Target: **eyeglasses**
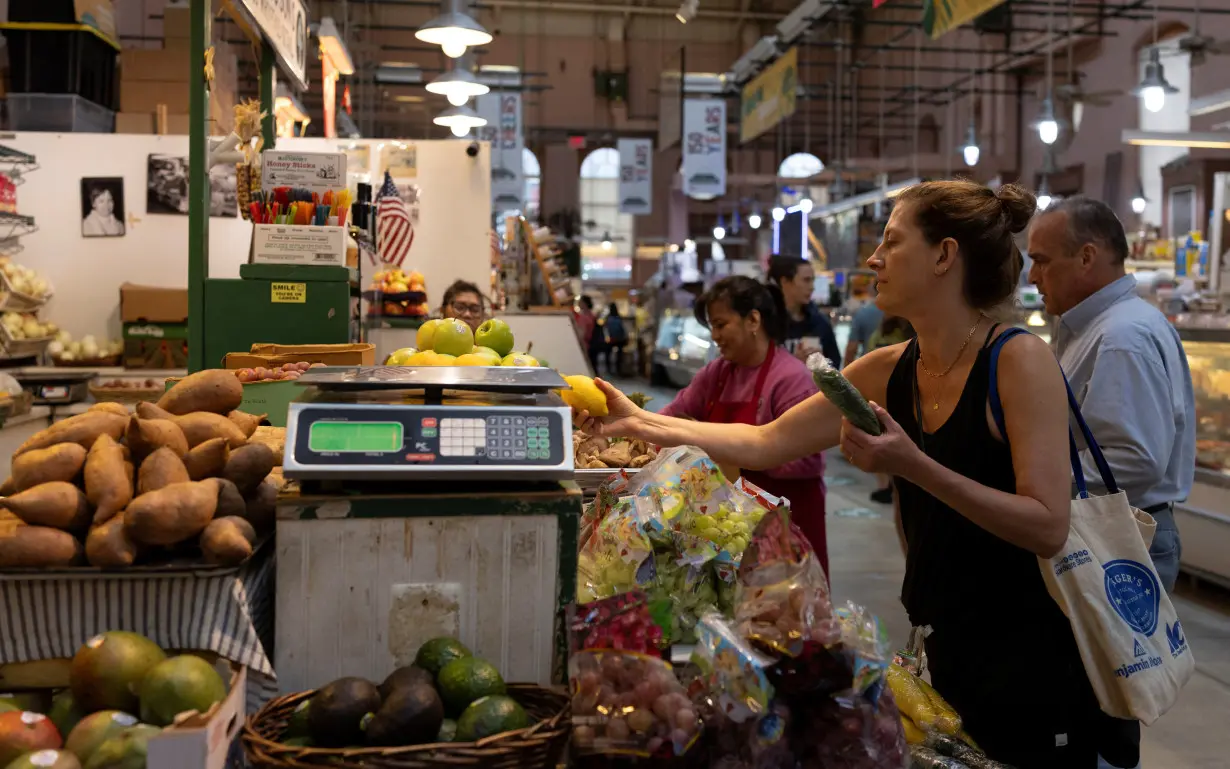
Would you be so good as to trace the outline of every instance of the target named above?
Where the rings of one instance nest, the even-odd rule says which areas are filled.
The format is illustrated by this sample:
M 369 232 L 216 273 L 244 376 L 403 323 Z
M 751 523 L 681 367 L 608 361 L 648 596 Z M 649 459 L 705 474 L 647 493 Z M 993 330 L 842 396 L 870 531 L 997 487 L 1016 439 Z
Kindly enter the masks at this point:
M 482 314 L 482 306 L 479 304 L 461 304 L 453 302 L 451 306 L 455 315 L 465 315 L 476 316 Z

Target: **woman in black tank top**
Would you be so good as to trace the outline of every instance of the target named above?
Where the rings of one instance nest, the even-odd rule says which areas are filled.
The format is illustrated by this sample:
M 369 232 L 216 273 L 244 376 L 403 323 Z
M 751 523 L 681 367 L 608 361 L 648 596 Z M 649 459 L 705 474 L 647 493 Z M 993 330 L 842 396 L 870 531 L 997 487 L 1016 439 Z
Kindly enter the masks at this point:
M 918 334 L 913 341 L 872 351 L 843 372 L 872 404 L 882 424 L 882 435 L 871 436 L 850 425 L 822 395 L 815 395 L 766 426 L 714 425 L 646 414 L 604 383 L 610 415 L 598 421 L 578 414 L 581 426 L 598 434 L 637 437 L 663 446 L 698 445 L 717 461 L 756 470 L 837 446 L 860 469 L 894 475 L 907 553 L 902 600 L 913 624 L 931 628 L 926 644 L 934 684 L 964 717 L 967 729 L 991 757 L 1022 769 L 1096 769 L 1099 754 L 1113 766 L 1134 767 L 1139 760 L 1139 726 L 1102 715 L 1083 667 L 1069 623 L 1046 591 L 1036 558 L 1055 554 L 1067 540 L 1071 480 L 1067 449 L 1068 408 L 1062 375 L 1049 347 L 1026 334 L 1003 343 L 998 379 L 1008 436 L 1000 436 L 989 415 L 989 349 L 1002 329 L 983 314 L 1014 296 L 1022 261 L 1011 236 L 1024 229 L 1035 210 L 1034 195 L 1011 184 L 994 191 L 967 181 L 916 184 L 898 196 L 880 247 L 867 262 L 879 280 L 877 303 L 885 313 L 906 317 Z

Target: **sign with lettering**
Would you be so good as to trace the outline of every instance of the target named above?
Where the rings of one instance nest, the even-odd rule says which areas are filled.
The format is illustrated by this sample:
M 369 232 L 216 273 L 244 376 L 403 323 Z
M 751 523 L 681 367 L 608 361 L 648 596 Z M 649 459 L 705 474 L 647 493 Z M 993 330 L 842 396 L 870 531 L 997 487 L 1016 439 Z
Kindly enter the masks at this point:
M 487 124 L 477 129 L 479 140 L 489 142 L 491 149 L 491 195 L 493 211 L 498 212 L 523 209 L 525 190 L 523 162 L 524 134 L 522 120 L 522 101 L 520 93 L 492 91 L 476 98 L 476 112 L 487 120 Z
M 740 142 L 746 142 L 764 133 L 795 113 L 797 102 L 798 78 L 798 48 L 791 48 L 756 77 L 747 83 L 742 90 L 741 105 Z
M 726 192 L 726 106 L 724 101 L 717 99 L 686 99 L 684 106 L 683 149 L 683 192 L 689 196 L 718 197 Z
M 308 22 L 309 16 L 305 0 L 240 0 L 243 7 L 252 18 L 272 48 L 284 72 L 302 87 L 307 86 L 307 65 L 309 38 Z
M 620 163 L 619 208 L 621 213 L 636 215 L 646 215 L 652 213 L 652 141 L 648 139 L 618 139 L 618 148 Z

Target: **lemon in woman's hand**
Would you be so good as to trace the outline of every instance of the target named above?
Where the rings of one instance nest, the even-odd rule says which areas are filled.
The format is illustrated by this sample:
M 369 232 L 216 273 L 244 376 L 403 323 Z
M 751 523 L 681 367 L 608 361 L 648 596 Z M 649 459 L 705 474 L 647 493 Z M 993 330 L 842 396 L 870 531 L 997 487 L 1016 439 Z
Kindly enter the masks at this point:
M 592 378 L 582 375 L 572 375 L 564 378 L 571 388 L 570 390 L 561 390 L 560 395 L 564 402 L 577 412 L 586 411 L 593 417 L 606 417 L 609 413 L 608 406 L 605 394 L 599 389 Z

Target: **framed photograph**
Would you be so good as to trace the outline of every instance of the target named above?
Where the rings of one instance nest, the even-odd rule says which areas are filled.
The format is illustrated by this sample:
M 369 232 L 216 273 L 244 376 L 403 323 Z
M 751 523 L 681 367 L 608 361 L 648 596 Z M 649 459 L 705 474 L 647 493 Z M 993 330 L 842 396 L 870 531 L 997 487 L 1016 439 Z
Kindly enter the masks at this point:
M 188 158 L 151 153 L 148 157 L 147 172 L 147 214 L 161 214 L 188 215 Z M 222 165 L 212 169 L 210 173 L 210 217 L 238 218 L 237 183 L 237 173 L 234 165 Z
M 122 177 L 93 177 L 81 179 L 81 237 L 120 237 L 125 235 L 125 216 L 124 185 Z
M 236 167 L 232 164 L 225 164 L 213 167 L 210 171 L 211 198 L 210 217 L 238 218 L 237 175 Z

